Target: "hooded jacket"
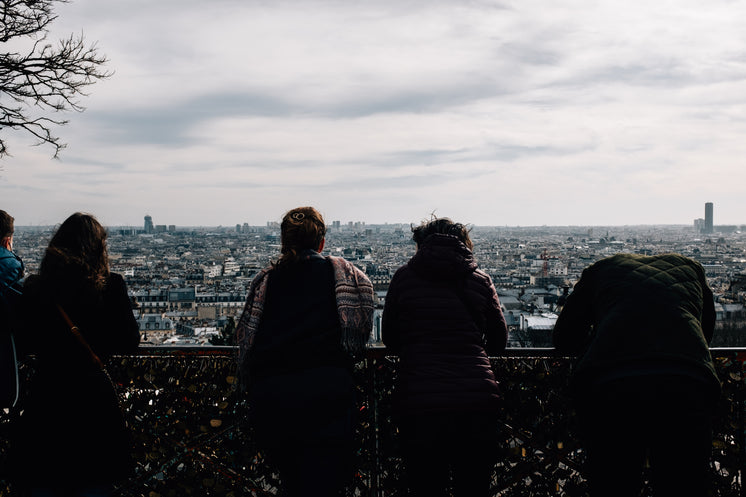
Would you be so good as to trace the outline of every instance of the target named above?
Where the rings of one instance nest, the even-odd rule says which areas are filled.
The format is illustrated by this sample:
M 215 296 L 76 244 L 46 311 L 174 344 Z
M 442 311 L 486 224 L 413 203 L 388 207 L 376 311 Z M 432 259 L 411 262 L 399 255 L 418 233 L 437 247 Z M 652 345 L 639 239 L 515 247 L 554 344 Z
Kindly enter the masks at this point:
M 384 344 L 393 352 L 400 356 L 399 372 L 394 399 L 396 407 L 402 414 L 415 414 L 484 411 L 495 410 L 499 404 L 499 390 L 487 356 L 502 353 L 507 343 L 507 329 L 496 291 L 488 275 L 477 268 L 472 252 L 454 235 L 433 234 L 425 240 L 411 260 L 397 271 L 391 281 L 385 301 L 382 326 Z
M 703 268 L 699 263 L 677 254 L 650 256 L 619 254 L 599 261 L 585 269 L 569 297 L 556 323 L 553 333 L 554 344 L 558 351 L 579 357 L 571 383 L 574 393 L 582 395 L 595 385 L 625 377 L 647 375 L 669 375 L 686 376 L 709 383 L 714 391 L 719 391 L 719 383 L 708 346 L 713 336 L 715 320 L 713 294 L 708 286 Z

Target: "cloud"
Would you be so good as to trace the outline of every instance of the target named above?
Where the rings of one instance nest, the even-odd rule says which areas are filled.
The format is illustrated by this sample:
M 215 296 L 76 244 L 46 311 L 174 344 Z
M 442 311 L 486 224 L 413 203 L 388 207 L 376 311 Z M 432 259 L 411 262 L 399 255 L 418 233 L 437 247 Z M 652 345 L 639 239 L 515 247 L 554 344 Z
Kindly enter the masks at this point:
M 224 217 L 276 217 L 292 203 L 317 201 L 336 216 L 374 217 L 380 220 L 418 219 L 437 206 L 478 224 L 554 224 L 672 222 L 701 196 L 733 207 L 746 175 L 739 160 L 744 155 L 746 126 L 746 33 L 741 26 L 746 4 L 692 0 L 671 3 L 562 0 L 557 2 L 423 1 L 344 2 L 340 0 L 257 2 L 219 0 L 208 9 L 194 0 L 155 2 L 77 0 L 60 6 L 55 33 L 83 32 L 107 53 L 115 76 L 93 86 L 83 114 L 74 114 L 58 134 L 69 144 L 60 161 L 49 163 L 46 149 L 13 150 L 16 156 L 4 165 L 3 199 L 23 216 L 26 201 L 37 203 L 28 216 L 49 219 L 53 210 L 86 203 L 112 220 L 131 216 L 139 225 L 143 209 L 171 224 L 230 224 Z

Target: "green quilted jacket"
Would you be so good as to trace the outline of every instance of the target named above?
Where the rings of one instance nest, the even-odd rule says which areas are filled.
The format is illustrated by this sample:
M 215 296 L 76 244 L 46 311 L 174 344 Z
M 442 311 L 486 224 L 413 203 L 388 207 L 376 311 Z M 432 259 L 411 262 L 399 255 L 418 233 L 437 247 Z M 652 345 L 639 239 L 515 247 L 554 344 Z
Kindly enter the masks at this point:
M 720 388 L 708 345 L 713 335 L 715 320 L 714 301 L 702 267 L 699 263 L 678 254 L 647 256 L 620 254 L 599 261 L 585 269 L 566 302 L 553 331 L 554 344 L 558 351 L 578 357 L 570 387 L 577 394 L 590 387 L 623 377 L 654 374 L 685 375 L 711 383 L 714 391 Z

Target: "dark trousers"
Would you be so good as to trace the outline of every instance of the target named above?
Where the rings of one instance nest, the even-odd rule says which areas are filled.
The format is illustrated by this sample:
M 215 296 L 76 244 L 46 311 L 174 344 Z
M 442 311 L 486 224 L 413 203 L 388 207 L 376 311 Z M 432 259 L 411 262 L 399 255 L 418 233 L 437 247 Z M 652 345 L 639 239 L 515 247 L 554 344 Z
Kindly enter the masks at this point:
M 341 496 L 346 484 L 350 481 L 353 456 L 350 446 L 331 445 L 327 444 L 313 445 L 301 444 L 287 447 L 275 446 L 267 448 L 269 459 L 276 465 L 281 477 L 283 497 L 332 497 Z
M 655 497 L 701 497 L 706 495 L 710 486 L 709 467 L 712 445 L 711 415 L 715 400 L 711 386 L 682 376 L 646 376 L 629 378 L 606 383 L 582 401 L 578 408 L 587 454 L 587 472 L 591 497 L 628 497 L 640 495 L 643 467 L 647 458 L 650 465 L 650 483 Z
M 250 421 L 253 426 L 257 445 L 267 452 L 268 459 L 279 471 L 283 497 L 333 497 L 338 495 L 352 479 L 355 463 L 353 446 L 354 426 L 353 408 L 354 404 L 353 384 L 350 374 L 342 368 L 315 368 L 292 374 L 265 378 L 255 381 L 250 392 L 251 413 Z
M 451 495 L 447 489 L 452 488 L 454 497 L 486 497 L 490 495 L 490 488 L 498 452 L 498 438 L 497 419 L 495 414 L 471 413 L 467 414 L 441 414 L 408 416 L 400 420 L 400 437 L 407 482 L 412 494 L 417 497 L 438 497 Z

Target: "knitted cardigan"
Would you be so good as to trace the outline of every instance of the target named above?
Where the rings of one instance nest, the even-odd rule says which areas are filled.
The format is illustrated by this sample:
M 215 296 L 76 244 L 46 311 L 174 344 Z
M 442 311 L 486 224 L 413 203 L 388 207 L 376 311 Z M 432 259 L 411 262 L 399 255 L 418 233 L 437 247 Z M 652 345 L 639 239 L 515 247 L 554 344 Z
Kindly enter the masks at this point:
M 375 300 L 372 284 L 365 274 L 351 263 L 340 257 L 330 256 L 326 258 L 331 262 L 334 274 L 336 302 L 341 330 L 341 345 L 352 357 L 358 357 L 365 349 L 372 327 Z M 246 362 L 262 317 L 268 281 L 272 268 L 264 268 L 254 279 L 250 285 L 246 303 L 236 328 L 236 336 L 238 347 L 238 364 L 242 382 L 245 386 L 248 380 Z

